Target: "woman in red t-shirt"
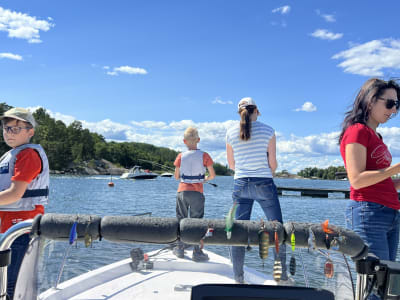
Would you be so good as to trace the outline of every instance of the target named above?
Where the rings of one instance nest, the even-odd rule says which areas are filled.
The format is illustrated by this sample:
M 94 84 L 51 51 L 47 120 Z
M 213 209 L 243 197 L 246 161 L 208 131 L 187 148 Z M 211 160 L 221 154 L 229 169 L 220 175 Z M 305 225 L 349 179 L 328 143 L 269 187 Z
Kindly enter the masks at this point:
M 351 187 L 350 200 L 346 209 L 346 226 L 360 235 L 369 247 L 369 252 L 385 260 L 395 260 L 399 239 L 399 214 L 400 204 L 397 191 L 400 187 L 400 179 L 392 180 L 391 176 L 400 172 L 400 163 L 391 166 L 392 157 L 380 134 L 376 131 L 379 125 L 385 123 L 398 112 L 400 105 L 399 99 L 400 91 L 399 85 L 393 80 L 388 81 L 372 78 L 363 85 L 354 102 L 352 109 L 346 113 L 342 126 L 342 131 L 339 139 L 341 155 L 344 161 Z

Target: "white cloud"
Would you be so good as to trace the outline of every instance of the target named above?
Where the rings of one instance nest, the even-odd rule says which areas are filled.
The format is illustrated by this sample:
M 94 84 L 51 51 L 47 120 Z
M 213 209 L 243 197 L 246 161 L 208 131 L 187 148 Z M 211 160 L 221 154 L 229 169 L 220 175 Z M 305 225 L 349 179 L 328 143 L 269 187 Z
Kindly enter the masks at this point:
M 228 104 L 232 105 L 233 103 L 232 101 L 228 100 L 229 101 L 224 101 L 219 98 L 221 97 L 216 97 L 212 102 L 212 104 L 221 104 L 223 105 Z
M 50 28 L 55 26 L 51 18 L 48 18 L 48 21 L 44 20 L 39 20 L 35 17 L 30 16 L 27 14 L 22 13 L 13 11 L 0 7 L 0 31 L 8 32 L 8 37 L 12 38 L 16 38 L 25 39 L 30 43 L 41 43 L 40 35 L 40 31 L 47 32 Z
M 313 36 L 313 37 L 326 40 L 335 40 L 339 39 L 343 37 L 343 34 L 341 33 L 334 33 L 329 31 L 325 29 L 318 29 L 311 33 L 311 36 Z
M 344 59 L 338 66 L 344 69 L 344 72 L 366 76 L 383 76 L 384 74 L 383 69 L 389 68 L 400 69 L 400 40 L 388 39 L 384 39 L 380 40 L 373 40 L 364 44 L 356 45 L 349 49 L 336 54 L 331 58 L 336 59 Z
M 272 14 L 273 13 L 288 14 L 289 13 L 291 9 L 290 6 L 286 5 L 286 6 L 279 7 L 272 10 Z
M 19 54 L 5 53 L 0 53 L 0 59 L 4 58 L 9 59 L 16 60 L 20 61 L 23 60 L 22 56 L 18 55 Z
M 107 74 L 112 76 L 116 76 L 122 73 L 126 74 L 130 74 L 130 75 L 134 74 L 138 74 L 143 75 L 147 74 L 147 72 L 145 69 L 137 67 L 125 66 L 121 66 L 119 67 L 114 67 L 112 71 L 108 71 Z M 103 69 L 108 70 L 111 68 L 107 66 L 104 66 Z
M 323 14 L 319 11 L 321 10 L 316 10 L 317 15 L 321 16 L 325 21 L 330 23 L 335 22 L 336 22 L 336 19 L 334 15 L 330 14 Z
M 295 111 L 299 111 L 312 112 L 317 110 L 317 107 L 311 102 L 306 102 L 301 106 L 303 107 L 295 109 Z

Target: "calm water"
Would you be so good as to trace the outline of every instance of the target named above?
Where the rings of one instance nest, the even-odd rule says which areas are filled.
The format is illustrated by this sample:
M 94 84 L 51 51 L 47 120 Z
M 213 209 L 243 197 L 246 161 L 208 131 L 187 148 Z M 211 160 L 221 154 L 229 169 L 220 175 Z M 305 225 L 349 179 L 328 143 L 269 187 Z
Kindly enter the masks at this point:
M 175 197 L 178 184 L 176 180 L 169 178 L 161 178 L 141 181 L 114 179 L 115 187 L 110 189 L 107 184 L 111 178 L 107 176 L 87 177 L 55 176 L 51 178 L 51 201 L 47 208 L 47 212 L 75 214 L 95 214 L 100 216 L 113 215 L 132 215 L 148 212 L 157 217 L 175 217 Z M 328 218 L 330 223 L 339 226 L 344 226 L 345 222 L 344 214 L 346 201 L 341 193 L 332 195 L 328 198 L 315 198 L 286 194 L 280 197 L 284 221 L 311 222 L 317 223 L 322 222 Z M 81 273 L 118 260 L 129 257 L 129 252 L 132 247 L 140 246 L 146 251 L 158 248 L 153 245 L 111 244 L 106 241 L 93 242 L 93 247 L 87 248 L 81 243 L 71 251 L 63 274 L 62 281 L 66 279 Z M 233 177 L 218 177 L 213 181 L 218 187 L 205 184 L 205 195 L 206 201 L 205 218 L 219 218 L 225 216 L 232 204 L 231 196 L 233 184 Z M 56 243 L 45 248 L 45 254 L 50 256 L 44 259 L 42 272 L 50 273 L 50 278 L 42 279 L 43 289 L 53 285 L 58 272 L 61 260 L 64 254 L 65 244 Z M 304 248 L 302 252 L 307 270 L 310 275 L 309 279 L 313 286 L 330 285 L 322 275 L 325 258 L 308 254 Z M 349 186 L 347 181 L 334 181 L 283 179 L 275 179 L 276 184 L 280 186 L 334 188 L 343 189 Z M 272 254 L 263 267 L 258 255 L 258 249 L 254 248 L 246 254 L 246 265 L 268 274 L 272 274 Z M 217 246 L 206 246 L 206 248 L 229 258 L 229 247 Z M 304 282 L 299 255 L 296 249 L 297 266 L 296 281 L 300 283 Z M 261 208 L 255 203 L 252 216 L 253 220 L 265 219 Z M 288 261 L 292 254 L 288 246 Z

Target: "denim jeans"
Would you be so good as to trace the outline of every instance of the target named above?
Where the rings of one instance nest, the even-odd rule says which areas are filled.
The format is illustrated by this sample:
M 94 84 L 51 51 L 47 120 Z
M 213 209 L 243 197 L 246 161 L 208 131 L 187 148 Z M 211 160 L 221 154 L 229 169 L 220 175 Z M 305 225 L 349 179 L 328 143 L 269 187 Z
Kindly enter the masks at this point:
M 369 252 L 374 254 L 381 259 L 395 261 L 399 240 L 399 227 L 400 221 L 399 216 L 399 212 L 396 210 L 374 202 L 360 201 L 349 200 L 346 210 L 346 227 L 357 233 L 369 247 Z
M 234 202 L 238 204 L 235 219 L 238 220 L 250 220 L 254 200 L 258 202 L 263 210 L 265 215 L 269 221 L 275 221 L 283 222 L 281 210 L 276 187 L 272 178 L 266 178 L 251 177 L 247 178 L 234 179 L 234 188 L 232 196 Z M 232 259 L 234 275 L 236 281 L 240 281 L 243 280 L 243 269 L 245 253 L 245 247 L 237 246 L 232 246 Z M 282 265 L 282 280 L 287 280 L 286 265 L 286 247 L 283 243 L 280 247 L 279 255 Z M 273 248 L 274 258 L 277 259 L 275 248 Z
M 27 249 L 29 245 L 29 234 L 24 234 L 15 240 L 11 246 L 12 253 L 11 254 L 11 263 L 7 269 L 7 278 L 8 282 L 7 287 L 7 293 L 12 300 L 19 270 L 22 263 L 23 258 Z

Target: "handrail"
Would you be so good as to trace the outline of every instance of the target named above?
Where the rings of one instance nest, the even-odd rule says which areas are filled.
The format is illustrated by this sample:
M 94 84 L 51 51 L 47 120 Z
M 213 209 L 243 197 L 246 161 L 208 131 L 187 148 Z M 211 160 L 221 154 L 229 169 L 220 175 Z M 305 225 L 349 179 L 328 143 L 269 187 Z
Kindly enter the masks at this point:
M 10 228 L 1 236 L 0 241 L 0 253 L 9 249 L 14 241 L 19 237 L 31 231 L 33 220 L 29 219 L 16 224 Z M 7 298 L 7 270 L 8 266 L 2 266 L 0 269 L 0 300 L 3 300 Z

